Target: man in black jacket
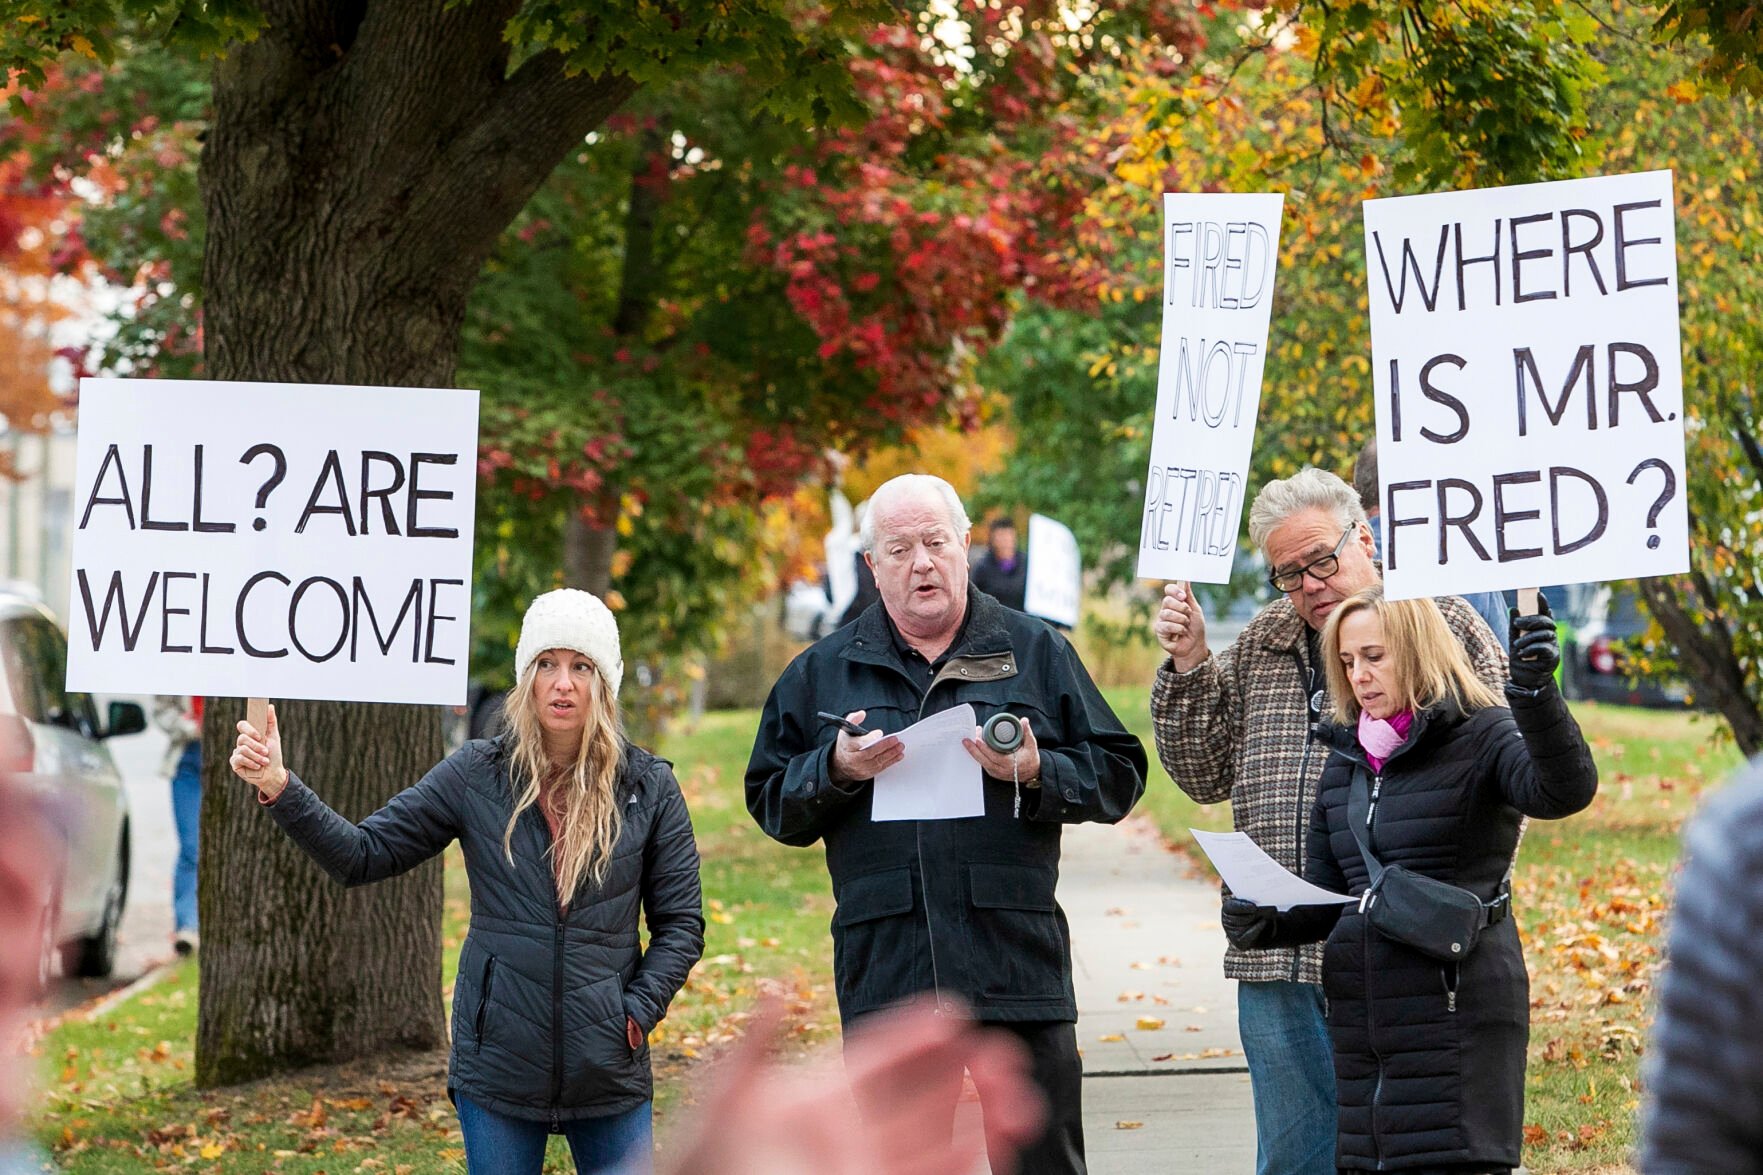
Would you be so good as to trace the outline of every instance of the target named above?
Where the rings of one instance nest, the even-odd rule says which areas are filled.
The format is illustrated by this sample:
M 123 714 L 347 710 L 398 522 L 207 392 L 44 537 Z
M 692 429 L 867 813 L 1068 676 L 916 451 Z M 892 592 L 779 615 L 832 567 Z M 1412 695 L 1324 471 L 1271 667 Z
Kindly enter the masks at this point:
M 966 557 L 970 525 L 954 489 L 939 478 L 909 474 L 887 483 L 873 496 L 860 538 L 882 598 L 855 622 L 820 641 L 790 664 L 768 698 L 746 776 L 748 808 L 769 836 L 802 847 L 823 839 L 837 906 L 832 925 L 836 986 L 842 1021 L 850 1021 L 924 992 L 964 1001 L 978 1019 L 1010 1030 L 1029 1047 L 1034 1077 L 1051 1107 L 1046 1131 L 1020 1158 L 1023 1175 L 1085 1172 L 1069 932 L 1055 898 L 1062 823 L 1121 820 L 1144 791 L 1146 753 L 1109 708 L 1066 640 L 1043 623 L 969 589 Z M 965 746 L 983 770 L 984 816 L 947 820 L 873 820 L 871 780 L 906 755 L 899 738 L 879 736 L 964 703 L 972 704 L 979 723 L 1004 710 L 1024 720 L 1025 740 L 1013 754 L 998 753 L 974 737 Z M 871 728 L 861 739 L 815 718 L 826 710 Z M 959 1085 L 958 1072 L 948 1084 L 951 1115 Z

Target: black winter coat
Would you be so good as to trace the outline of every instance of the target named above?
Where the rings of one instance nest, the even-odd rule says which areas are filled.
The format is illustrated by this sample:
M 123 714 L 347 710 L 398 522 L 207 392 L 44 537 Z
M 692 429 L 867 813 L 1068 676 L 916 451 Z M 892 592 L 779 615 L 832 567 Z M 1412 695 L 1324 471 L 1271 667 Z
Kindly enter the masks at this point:
M 1529 1005 L 1528 978 L 1514 920 L 1509 916 L 1485 929 L 1467 960 L 1444 964 L 1374 931 L 1354 906 L 1326 908 L 1325 920 L 1339 914 L 1325 947 L 1322 972 L 1335 1063 L 1339 1109 L 1337 1166 L 1343 1169 L 1395 1170 L 1469 1164 L 1510 1169 L 1519 1165 Z M 1404 743 L 1374 776 L 1352 728 L 1325 725 L 1318 730 L 1333 749 L 1323 775 L 1309 830 L 1305 879 L 1338 892 L 1361 895 L 1369 884 L 1369 872 L 1347 822 L 1349 787 L 1356 772 L 1366 772 L 1376 797 L 1368 831 L 1372 849 L 1385 867 L 1397 864 L 1469 890 L 1487 902 L 1501 894 L 1526 816 L 1557 819 L 1584 809 L 1596 794 L 1597 774 L 1590 752 L 1563 700 L 1552 685 L 1536 696 L 1508 687 L 1511 708 L 1489 707 L 1466 716 L 1451 705 L 1420 712 Z
M 268 808 L 278 825 L 334 879 L 351 887 L 395 876 L 434 856 L 456 838 L 463 848 L 471 894 L 470 926 L 459 959 L 453 999 L 449 1089 L 507 1117 L 553 1122 L 623 1113 L 652 1097 L 647 1044 L 632 1052 L 626 1040 L 627 1014 L 646 1035 L 661 1019 L 704 948 L 698 859 L 689 816 L 669 763 L 629 744 L 617 787 L 624 821 L 604 883 L 587 883 L 561 912 L 550 856 L 551 833 L 537 805 L 527 808 L 515 826 L 511 867 L 502 844 L 514 797 L 505 737 L 469 742 L 357 826 L 333 811 L 291 772 L 287 787 Z M 652 936 L 646 952 L 638 945 L 639 902 Z
M 767 699 L 746 777 L 747 806 L 763 830 L 787 845 L 806 846 L 823 839 L 837 907 L 832 922 L 836 987 L 842 1020 L 850 1019 L 929 990 L 961 997 L 982 1021 L 1075 1021 L 1068 924 L 1055 899 L 1062 823 L 1119 821 L 1143 792 L 1147 759 L 1141 743 L 1121 725 L 1066 640 L 1041 620 L 1005 608 L 983 593 L 970 590 L 968 624 L 928 691 L 922 692 L 899 658 L 880 602 L 850 625 L 816 643 L 788 666 Z M 892 732 L 962 703 L 972 703 L 979 723 L 1003 709 L 1029 720 L 1041 751 L 1040 787 L 1023 789 L 1021 818 L 1013 817 L 1013 784 L 985 779 L 985 816 L 945 821 L 871 821 L 871 784 L 840 787 L 827 774 L 836 728 L 815 719 L 816 712 L 867 711 L 866 726 Z

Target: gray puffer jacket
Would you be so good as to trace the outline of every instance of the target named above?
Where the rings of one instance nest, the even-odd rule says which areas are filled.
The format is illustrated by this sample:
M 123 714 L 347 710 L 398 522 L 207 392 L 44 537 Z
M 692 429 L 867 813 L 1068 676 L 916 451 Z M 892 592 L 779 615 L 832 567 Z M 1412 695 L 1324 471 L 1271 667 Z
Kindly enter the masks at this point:
M 1666 967 L 1660 984 L 1656 1018 L 1643 1069 L 1644 1105 L 1642 1109 L 1638 1169 L 1648 1175 L 1756 1175 L 1763 1170 L 1763 1048 L 1758 1029 L 1763 1023 L 1763 866 L 1763 757 L 1758 757 L 1698 814 L 1685 835 L 1683 869 L 1676 882 Z
M 522 813 L 514 831 L 512 866 L 503 852 L 503 835 L 514 803 L 505 738 L 470 741 L 357 826 L 335 813 L 294 775 L 269 810 L 280 827 L 338 882 L 357 886 L 403 873 L 460 840 L 471 890 L 470 928 L 460 956 L 453 1003 L 449 1090 L 503 1115 L 550 1123 L 626 1112 L 653 1096 L 647 1044 L 632 1052 L 626 1041 L 627 1014 L 646 1035 L 661 1019 L 704 948 L 698 854 L 683 797 L 668 762 L 628 743 L 618 788 L 624 823 L 603 885 L 584 884 L 564 911 L 559 911 L 546 820 L 535 805 Z M 639 902 L 652 936 L 646 952 L 638 944 Z

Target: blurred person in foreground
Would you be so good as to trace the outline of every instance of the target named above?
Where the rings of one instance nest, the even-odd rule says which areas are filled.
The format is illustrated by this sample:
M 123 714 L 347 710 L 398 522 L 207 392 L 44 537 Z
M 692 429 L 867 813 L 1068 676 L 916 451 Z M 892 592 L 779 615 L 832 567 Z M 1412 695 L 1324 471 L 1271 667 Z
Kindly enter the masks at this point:
M 1490 1175 L 1511 1172 L 1520 1162 L 1529 1004 L 1528 980 L 1512 906 L 1510 878 L 1525 816 L 1557 820 L 1585 809 L 1596 795 L 1597 773 L 1590 751 L 1553 678 L 1561 652 L 1546 601 L 1540 614 L 1510 617 L 1511 677 L 1498 696 L 1480 680 L 1431 599 L 1386 601 L 1380 586 L 1350 596 L 1334 610 L 1321 634 L 1332 703 L 1321 735 L 1330 752 L 1309 824 L 1304 879 L 1361 899 L 1354 905 L 1300 906 L 1284 913 L 1235 897 L 1226 900 L 1221 919 L 1234 947 L 1254 949 L 1327 939 L 1322 968 L 1338 1095 L 1338 1169 Z
M 11 776 L 0 771 L 0 943 L 9 944 L 0 953 L 0 1175 L 24 1175 L 44 1169 L 42 1160 L 22 1141 L 20 1128 L 31 1090 L 30 1062 L 23 1052 L 23 1038 L 32 1005 L 39 995 L 38 946 L 44 939 L 43 919 L 49 917 L 54 833 L 46 813 L 35 799 L 27 795 Z
M 837 906 L 832 923 L 836 991 L 842 1022 L 855 1032 L 863 1018 L 925 992 L 966 1005 L 977 1020 L 1015 1035 L 1027 1049 L 1050 1112 L 1046 1128 L 1022 1153 L 1019 1168 L 994 1155 L 994 1171 L 1039 1175 L 1079 1175 L 1086 1170 L 1069 928 L 1055 898 L 1063 825 L 1121 820 L 1144 791 L 1144 749 L 1109 708 L 1068 642 L 1041 620 L 1008 608 L 969 584 L 969 520 L 955 490 L 941 478 L 909 473 L 882 485 L 871 498 L 861 536 L 881 597 L 854 622 L 814 644 L 791 663 L 767 697 L 746 775 L 747 808 L 767 835 L 800 848 L 823 842 Z M 978 723 L 1004 711 L 1020 718 L 1024 741 L 1012 752 L 996 751 L 973 733 L 962 745 L 982 771 L 983 815 L 959 819 L 875 820 L 872 805 L 876 775 L 908 759 L 896 731 L 963 704 L 972 704 Z M 962 1083 L 958 1067 L 941 1080 L 945 1136 Z M 817 716 L 824 711 L 871 728 L 858 737 Z
M 1659 984 L 1657 1012 L 1643 1068 L 1639 1169 L 1647 1175 L 1741 1175 L 1763 1172 L 1763 937 L 1763 760 L 1755 759 L 1691 821 L 1684 839 L 1683 866 L 1676 883 L 1664 972 Z
M 1027 1052 L 1009 1033 L 978 1026 L 959 1011 L 942 1011 L 929 999 L 878 1013 L 853 1027 L 844 1044 L 843 1065 L 824 1057 L 791 1066 L 773 1062 L 767 1055 L 781 1033 L 777 1004 L 762 1008 L 741 1039 L 711 1073 L 709 1090 L 665 1149 L 659 1164 L 663 1175 L 973 1175 L 984 1154 L 998 1171 L 1013 1170 L 1012 1158 L 1039 1135 L 1047 1108 L 1032 1079 Z M 970 1074 L 985 1107 L 983 1127 L 968 1117 L 951 1129 L 943 1086 L 946 1073 L 963 1069 Z

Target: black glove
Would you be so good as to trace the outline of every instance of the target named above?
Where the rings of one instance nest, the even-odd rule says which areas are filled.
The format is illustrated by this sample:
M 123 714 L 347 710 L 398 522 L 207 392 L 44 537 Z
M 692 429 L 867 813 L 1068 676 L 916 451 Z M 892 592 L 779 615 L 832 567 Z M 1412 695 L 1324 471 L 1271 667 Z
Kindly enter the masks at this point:
M 1227 897 L 1222 901 L 1221 922 L 1229 942 L 1240 949 L 1255 949 L 1264 945 L 1273 938 L 1277 927 L 1278 912 L 1274 907 L 1258 905 L 1245 899 Z
M 1546 597 L 1540 591 L 1537 596 L 1539 611 L 1536 615 L 1520 616 L 1514 608 L 1509 614 L 1509 664 L 1510 680 L 1514 686 L 1534 692 L 1553 682 L 1554 673 L 1562 658 L 1555 622 Z

